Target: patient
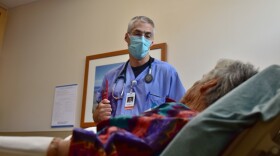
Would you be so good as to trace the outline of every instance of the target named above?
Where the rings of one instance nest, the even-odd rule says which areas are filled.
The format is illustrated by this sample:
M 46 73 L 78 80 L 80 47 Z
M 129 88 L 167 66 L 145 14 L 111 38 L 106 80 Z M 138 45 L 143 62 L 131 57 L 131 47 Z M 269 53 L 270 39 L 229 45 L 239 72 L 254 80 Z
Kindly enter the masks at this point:
M 251 64 L 227 59 L 223 59 L 219 60 L 215 68 L 205 75 L 190 88 L 178 104 L 173 102 L 163 104 L 138 116 L 130 117 L 123 116 L 109 119 L 99 123 L 97 126 L 98 132 L 97 134 L 80 129 L 74 129 L 71 141 L 55 138 L 48 148 L 48 155 L 146 155 L 158 155 L 175 136 L 186 123 L 221 97 L 257 73 L 257 71 Z

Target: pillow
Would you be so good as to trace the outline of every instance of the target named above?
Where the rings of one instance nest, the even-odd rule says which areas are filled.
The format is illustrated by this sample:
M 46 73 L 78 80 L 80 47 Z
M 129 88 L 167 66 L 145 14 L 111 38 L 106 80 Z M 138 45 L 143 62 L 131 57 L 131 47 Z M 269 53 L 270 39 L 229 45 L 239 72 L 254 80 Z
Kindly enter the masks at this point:
M 213 156 L 221 154 L 225 147 L 243 130 L 248 127 L 253 125 L 256 121 L 260 120 L 267 121 L 279 114 L 280 110 L 280 65 L 271 65 L 242 84 L 221 98 L 193 119 L 186 125 L 182 129 L 162 153 L 161 155 L 174 155 L 178 156 L 182 155 L 199 156 L 209 155 Z

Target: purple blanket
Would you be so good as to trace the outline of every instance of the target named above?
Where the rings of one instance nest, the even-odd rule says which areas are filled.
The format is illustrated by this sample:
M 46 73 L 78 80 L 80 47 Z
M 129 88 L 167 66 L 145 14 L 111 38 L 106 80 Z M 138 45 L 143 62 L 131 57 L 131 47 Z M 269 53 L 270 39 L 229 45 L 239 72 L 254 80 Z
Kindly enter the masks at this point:
M 161 152 L 175 136 L 186 123 L 198 113 L 194 112 L 184 105 L 177 103 L 165 103 L 150 111 L 146 112 L 139 116 L 128 117 L 126 116 L 117 117 L 101 122 L 97 127 L 98 131 L 97 134 L 81 129 L 74 129 L 70 147 L 69 155 L 74 156 L 80 155 L 87 156 L 101 155 L 114 156 L 130 155 L 139 156 L 159 155 Z

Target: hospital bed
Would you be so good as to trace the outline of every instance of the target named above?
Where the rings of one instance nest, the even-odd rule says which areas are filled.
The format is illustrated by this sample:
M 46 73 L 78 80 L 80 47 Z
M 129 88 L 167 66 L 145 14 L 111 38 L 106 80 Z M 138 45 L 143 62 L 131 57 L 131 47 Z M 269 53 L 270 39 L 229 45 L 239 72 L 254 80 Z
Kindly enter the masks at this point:
M 217 101 L 193 119 L 186 125 L 181 130 L 163 151 L 160 156 L 187 156 L 213 156 L 217 155 L 228 156 L 241 156 L 245 155 L 252 156 L 280 156 L 280 66 L 276 65 L 272 65 L 263 70 L 239 86 Z M 0 155 L 33 155 L 45 155 L 47 147 L 50 138 L 14 137 L 8 138 L 0 137 Z M 43 140 L 39 145 L 40 139 Z

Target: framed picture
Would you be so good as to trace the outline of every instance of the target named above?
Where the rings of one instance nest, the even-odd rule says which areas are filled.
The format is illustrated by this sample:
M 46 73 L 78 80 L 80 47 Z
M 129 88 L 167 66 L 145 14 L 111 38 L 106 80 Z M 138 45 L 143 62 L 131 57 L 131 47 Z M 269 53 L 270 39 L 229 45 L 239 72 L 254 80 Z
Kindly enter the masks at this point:
M 84 128 L 95 126 L 95 124 L 92 117 L 92 113 L 95 109 L 98 104 L 96 101 L 95 97 L 98 90 L 101 86 L 105 73 L 113 68 L 114 68 L 126 62 L 129 58 L 129 52 L 127 49 L 125 50 L 116 51 L 112 52 L 108 52 L 100 54 L 88 56 L 86 58 L 85 70 L 84 79 L 83 95 L 82 104 L 81 121 L 80 125 L 83 129 Z M 167 44 L 165 43 L 159 43 L 161 44 L 156 44 L 151 47 L 150 50 L 149 54 L 153 57 L 160 60 L 165 61 L 166 61 Z

